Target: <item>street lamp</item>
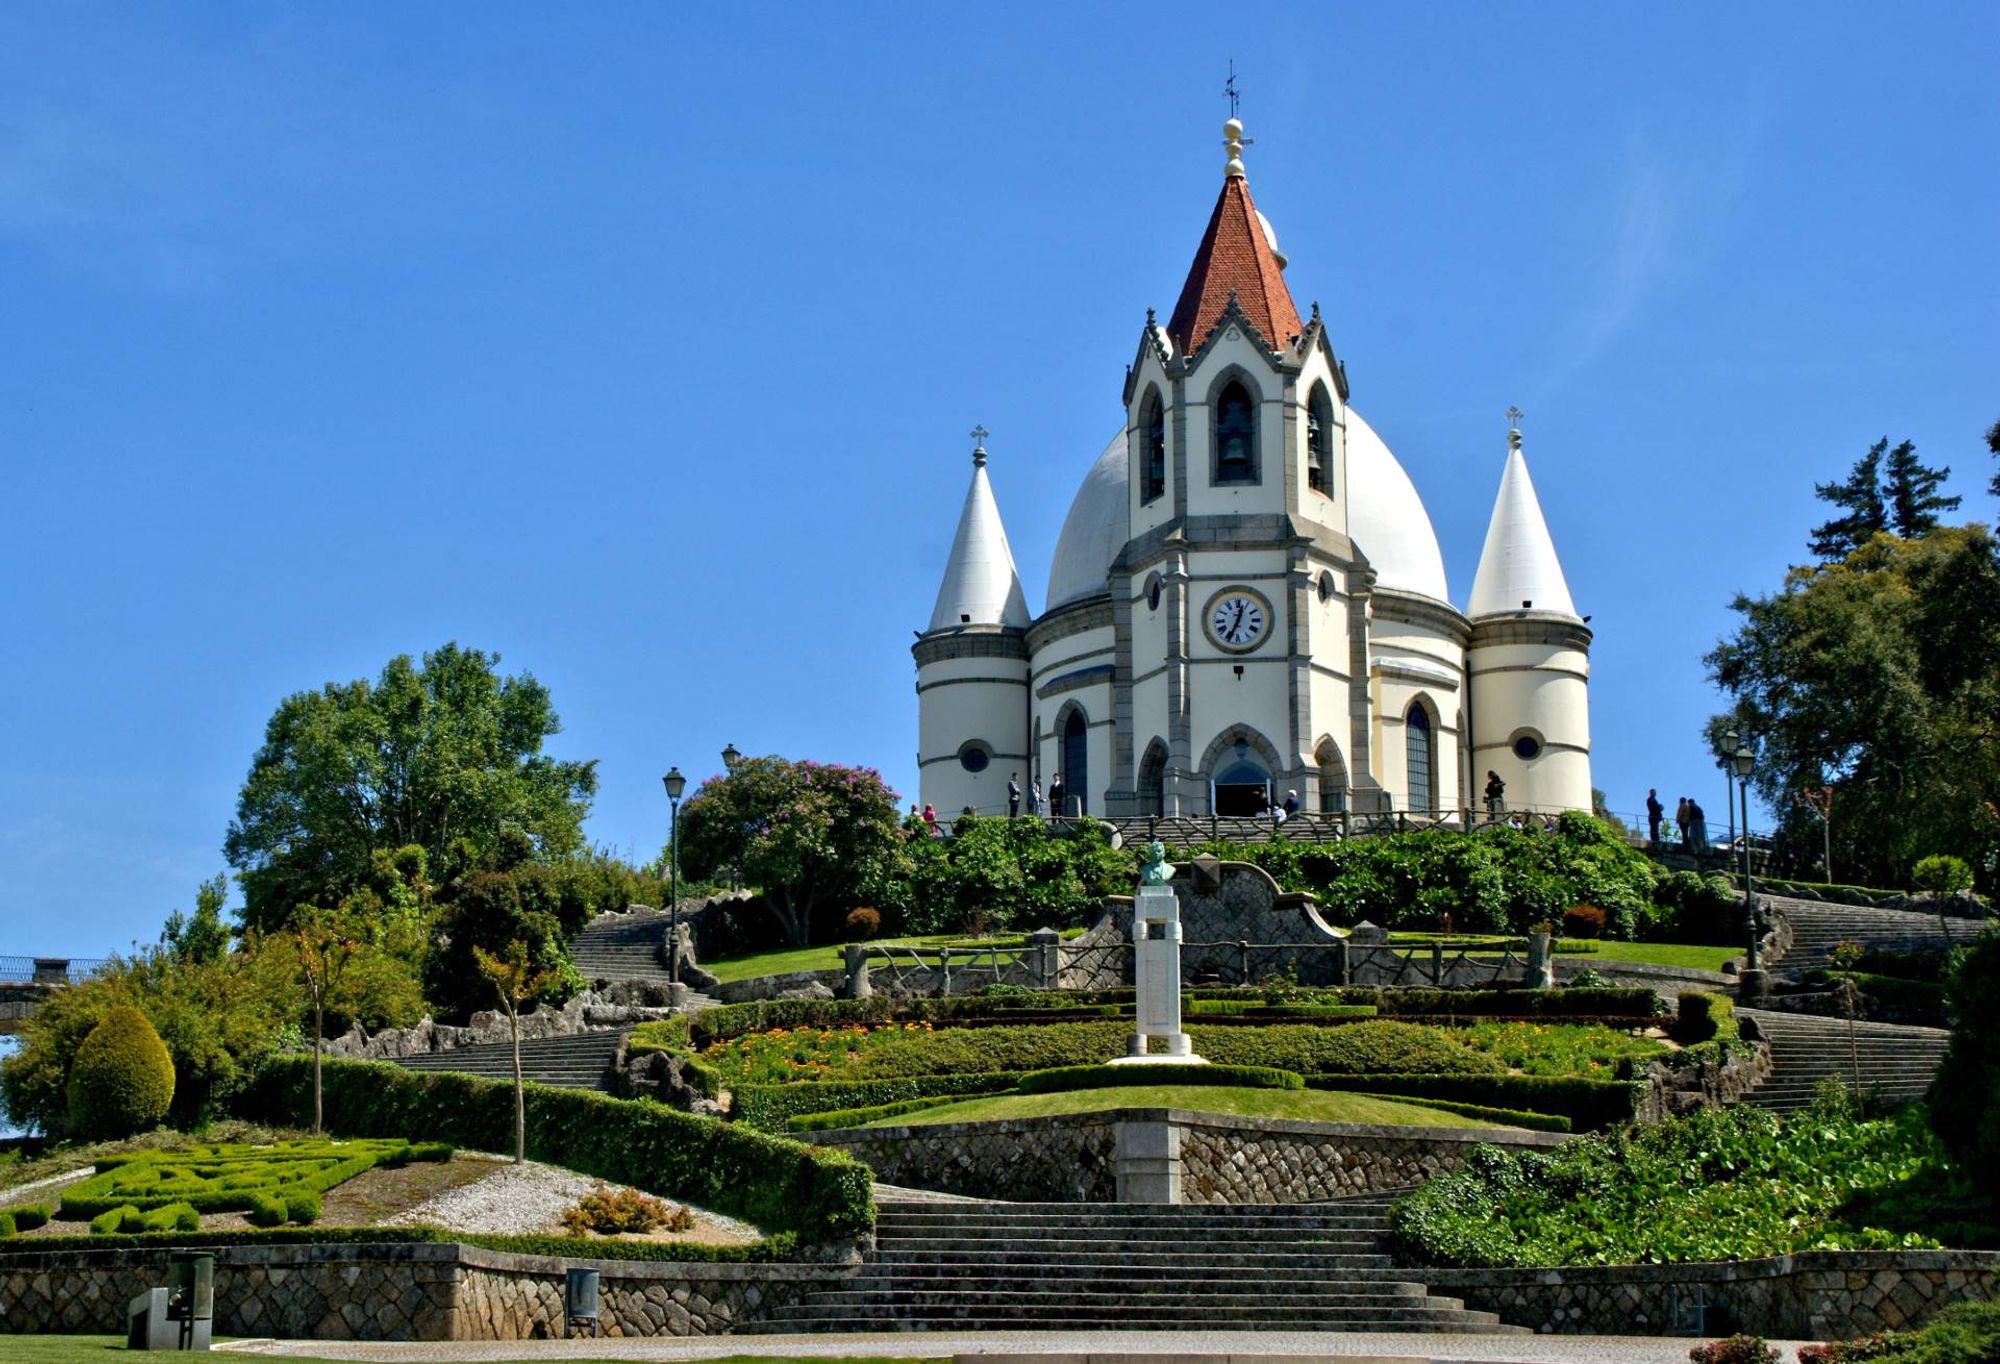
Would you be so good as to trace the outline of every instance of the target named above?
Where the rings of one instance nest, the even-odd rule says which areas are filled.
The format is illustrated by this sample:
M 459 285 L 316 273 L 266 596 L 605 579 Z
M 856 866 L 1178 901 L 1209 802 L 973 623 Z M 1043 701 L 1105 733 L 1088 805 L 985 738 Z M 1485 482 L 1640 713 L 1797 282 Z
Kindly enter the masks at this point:
M 1743 853 L 1744 911 L 1749 942 L 1746 971 L 1753 972 L 1760 971 L 1760 945 L 1754 896 L 1748 808 L 1748 782 L 1754 771 L 1756 758 L 1754 739 L 1730 729 L 1721 734 L 1719 745 L 1737 779 L 1741 800 Z
M 732 743 L 726 746 L 721 755 L 726 772 L 733 772 L 743 756 Z
M 670 983 L 678 985 L 679 949 L 677 823 L 678 805 L 685 789 L 685 779 L 676 766 L 672 766 L 662 779 L 665 790 L 670 802 L 670 833 L 669 864 L 671 907 L 669 961 Z

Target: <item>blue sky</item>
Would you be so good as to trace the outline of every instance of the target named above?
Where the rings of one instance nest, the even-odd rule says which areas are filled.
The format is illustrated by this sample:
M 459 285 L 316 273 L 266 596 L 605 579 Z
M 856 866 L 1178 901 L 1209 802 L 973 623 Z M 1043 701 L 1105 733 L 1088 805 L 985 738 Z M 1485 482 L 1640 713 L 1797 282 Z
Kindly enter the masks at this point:
M 1971 516 L 1993 518 L 1981 432 L 2000 415 L 1998 6 L 1935 5 L 1062 6 L 14 5 L 0 25 L 0 952 L 93 955 L 145 939 L 222 864 L 219 844 L 265 720 L 281 697 L 456 638 L 548 683 L 567 725 L 554 750 L 601 760 L 593 838 L 643 857 L 665 836 L 664 768 L 709 775 L 723 746 L 876 765 L 905 794 L 915 790 L 911 630 L 925 624 L 968 472 L 966 430 L 990 427 L 993 481 L 1033 604 L 1073 488 L 1120 418 L 1118 390 L 1147 306 L 1170 310 L 1219 183 L 1224 64 L 1240 73 L 1253 193 L 1280 233 L 1299 305 L 1322 304 L 1360 410 L 1399 454 L 1428 502 L 1462 604 L 1504 459 L 1504 408 L 1522 406 L 1529 458 L 1579 609 L 1594 615 L 1595 776 L 1625 810 L 1651 786 L 1722 802 L 1697 734 L 1713 703 L 1698 658 L 1728 626 L 1732 593 L 1774 586 L 1819 514 L 1810 492 L 1884 434 L 1952 467 Z

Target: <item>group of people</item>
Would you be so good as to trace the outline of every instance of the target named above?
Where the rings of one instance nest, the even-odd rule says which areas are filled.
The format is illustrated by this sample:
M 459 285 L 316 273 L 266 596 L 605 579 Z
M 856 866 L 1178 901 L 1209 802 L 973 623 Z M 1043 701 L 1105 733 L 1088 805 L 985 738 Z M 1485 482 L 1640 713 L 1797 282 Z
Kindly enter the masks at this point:
M 1683 850 L 1691 852 L 1708 846 L 1709 840 L 1705 813 L 1699 803 L 1688 796 L 1679 797 L 1674 818 L 1679 834 L 1679 844 Z M 1658 797 L 1656 789 L 1649 789 L 1646 805 L 1649 841 L 1656 845 L 1660 843 L 1660 833 L 1666 809 Z
M 1037 818 L 1041 815 L 1044 797 L 1043 787 L 1039 778 L 1032 779 L 1025 791 L 1019 781 L 1019 772 L 1011 772 L 1007 784 L 1007 812 L 1009 819 L 1021 816 L 1024 797 L 1028 816 Z M 1063 813 L 1067 794 L 1062 774 L 1057 773 L 1050 782 L 1047 793 L 1047 803 L 1051 815 L 1059 816 Z M 945 832 L 933 805 L 925 802 L 920 813 L 914 805 L 911 810 L 912 818 L 920 821 L 931 837 L 943 837 Z

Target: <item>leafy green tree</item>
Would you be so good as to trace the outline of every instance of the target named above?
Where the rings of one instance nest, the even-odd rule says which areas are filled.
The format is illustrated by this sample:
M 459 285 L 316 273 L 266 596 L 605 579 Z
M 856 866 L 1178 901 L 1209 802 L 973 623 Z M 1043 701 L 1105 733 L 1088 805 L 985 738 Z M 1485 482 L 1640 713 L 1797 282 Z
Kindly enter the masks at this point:
M 759 887 L 789 946 L 807 944 L 817 909 L 842 910 L 874 897 L 894 871 L 902 838 L 897 826 L 897 798 L 874 770 L 771 757 L 745 758 L 730 772 L 706 781 L 682 806 L 679 817 L 681 866 L 700 879 L 732 866 Z
M 879 898 L 900 930 L 917 933 L 982 932 L 996 929 L 1083 926 L 1095 922 L 1108 895 L 1130 894 L 1137 869 L 1131 852 L 1111 848 L 1100 826 L 1087 820 L 1060 831 L 1037 820 L 961 816 L 950 839 L 931 838 L 921 826 L 910 834 L 895 872 Z
M 1974 524 L 1906 540 L 1880 536 L 1836 564 L 1792 570 L 1777 593 L 1733 602 L 1742 623 L 1705 658 L 1711 676 L 1733 702 L 1731 714 L 1710 721 L 1711 733 L 1726 723 L 1760 738 L 1762 745 L 1753 785 L 1779 818 L 1785 843 L 1810 856 L 1821 832 L 1815 819 L 1789 799 L 1789 792 L 1831 784 L 1844 816 L 1830 831 L 1843 874 L 1871 884 L 1902 884 L 1917 856 L 1942 851 L 1989 869 L 2000 831 L 1990 813 L 2000 791 L 2000 546 L 1985 527 Z
M 506 829 L 518 830 L 543 857 L 563 856 L 582 847 L 581 826 L 597 784 L 593 762 L 561 762 L 542 753 L 542 744 L 561 729 L 547 690 L 527 674 L 498 676 L 498 656 L 447 644 L 416 662 L 406 655 L 391 660 L 377 679 L 337 683 L 286 698 L 268 723 L 225 840 L 225 853 L 244 887 L 244 924 L 261 929 L 281 928 L 296 907 L 338 904 L 369 882 L 377 852 L 414 846 L 423 849 L 429 867 L 449 875 L 494 856 Z
M 1889 452 L 1884 478 L 1884 498 L 1889 514 L 1890 527 L 1898 535 L 1908 539 L 1924 535 L 1939 527 L 1942 514 L 1957 510 L 1962 501 L 1960 496 L 1942 496 L 1936 491 L 1950 475 L 1950 468 L 1930 469 L 1917 460 L 1914 444 L 1906 439 Z
M 2000 1201 L 2000 1035 L 1991 1024 L 2000 1013 L 2000 934 L 1989 930 L 1963 955 L 1948 989 L 1955 1024 L 1948 1050 L 1931 1087 L 1929 1107 L 1931 1125 L 1941 1141 L 1984 1193 Z
M 313 1019 L 313 1094 L 314 1106 L 312 1132 L 317 1135 L 323 1131 L 322 1063 L 326 1003 L 358 950 L 359 943 L 346 916 L 307 907 L 294 915 L 291 932 L 297 946 L 300 972 L 307 991 Z
M 481 872 L 468 875 L 432 923 L 432 942 L 423 962 L 424 994 L 440 1017 L 458 1019 L 492 1006 L 491 991 L 479 967 L 477 953 L 504 954 L 512 942 L 523 943 L 541 974 L 541 985 L 531 1002 L 559 1005 L 585 987 L 567 955 L 561 896 L 545 869 L 530 865 L 507 872 Z
M 1995 457 L 2000 457 L 2000 421 L 1996 421 L 1986 434 L 1986 439 L 1989 450 Z M 2000 472 L 1996 472 L 1989 486 L 1991 492 L 1995 497 L 2000 497 Z
M 170 914 L 163 928 L 161 942 L 171 956 L 181 962 L 191 964 L 209 964 L 220 960 L 229 946 L 230 932 L 222 917 L 222 910 L 226 902 L 228 885 L 226 874 L 220 874 L 198 886 L 194 912 L 190 917 L 177 910 Z
M 67 1095 L 71 1127 L 78 1135 L 93 1139 L 115 1139 L 153 1128 L 169 1113 L 176 1075 L 168 1050 L 144 1014 L 128 1004 L 115 1007 L 87 1034 L 77 1051 L 70 1074 Z
M 1845 482 L 1815 485 L 1815 497 L 1840 508 L 1843 514 L 1816 527 L 1811 533 L 1810 552 L 1823 560 L 1840 560 L 1889 527 L 1889 519 L 1881 484 L 1881 465 L 1887 446 L 1886 436 L 1857 461 Z

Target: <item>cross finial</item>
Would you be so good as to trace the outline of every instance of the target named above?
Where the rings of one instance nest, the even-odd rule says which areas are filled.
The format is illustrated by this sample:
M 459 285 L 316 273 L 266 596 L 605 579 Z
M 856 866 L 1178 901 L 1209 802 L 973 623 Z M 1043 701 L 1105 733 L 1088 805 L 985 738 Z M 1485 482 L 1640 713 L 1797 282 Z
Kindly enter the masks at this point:
M 1509 424 L 1509 450 L 1518 450 L 1521 446 L 1521 434 L 1518 425 L 1525 415 L 1517 406 L 1511 405 L 1503 415 Z
M 973 454 L 973 460 L 976 466 L 983 466 L 986 462 L 986 451 L 984 447 L 984 441 L 990 433 L 981 424 L 974 427 L 970 434 L 975 443 Z
M 1224 92 L 1229 104 L 1229 112 L 1232 119 L 1238 117 L 1239 107 L 1239 93 L 1236 86 L 1232 57 L 1229 62 L 1228 76 L 1225 85 Z
M 1503 414 L 1511 429 L 1517 427 L 1525 415 L 1517 406 L 1510 406 Z

